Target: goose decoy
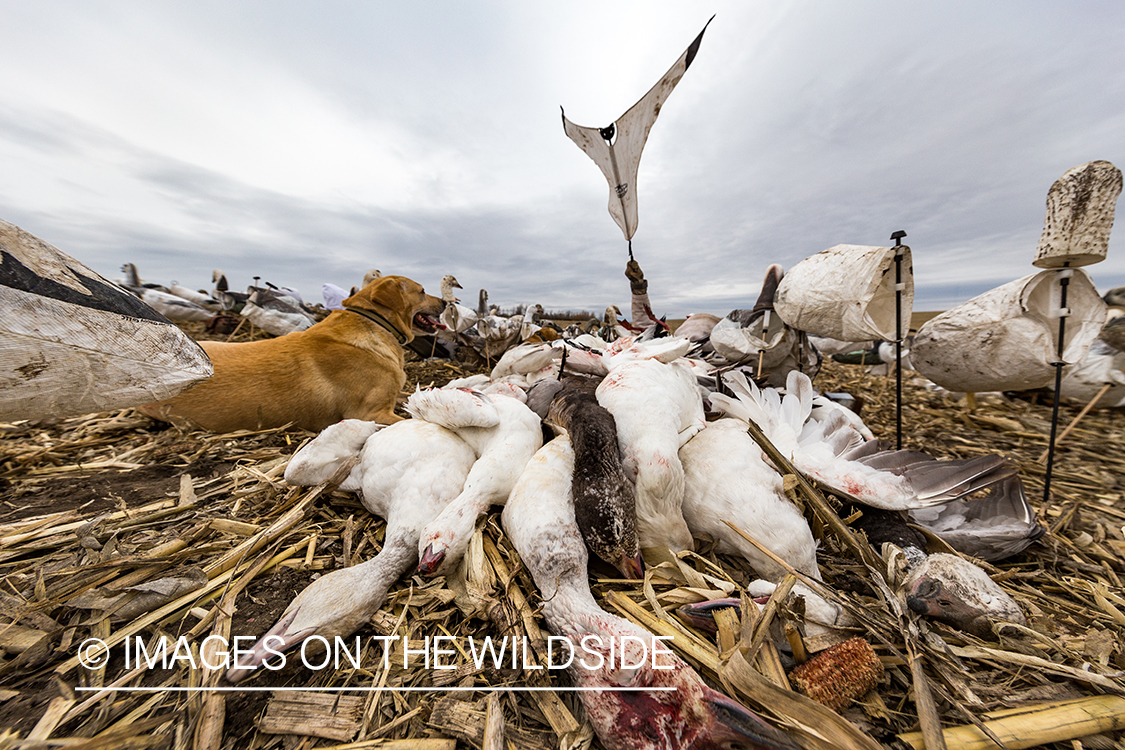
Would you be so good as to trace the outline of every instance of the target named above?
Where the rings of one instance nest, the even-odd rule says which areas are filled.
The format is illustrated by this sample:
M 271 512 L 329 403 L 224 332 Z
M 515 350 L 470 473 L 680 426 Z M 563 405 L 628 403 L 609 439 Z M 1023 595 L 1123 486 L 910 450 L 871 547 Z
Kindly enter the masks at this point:
M 895 347 L 893 342 L 879 340 L 874 342 L 869 348 L 832 354 L 832 359 L 843 364 L 852 364 L 867 365 L 869 375 L 884 376 L 890 373 L 896 361 Z M 906 370 L 913 370 L 909 357 L 910 347 L 913 342 L 913 336 L 907 336 L 902 351 L 901 365 Z
M 202 291 L 197 291 L 180 285 L 177 281 L 173 280 L 167 290 L 169 293 L 189 301 L 212 312 L 212 314 L 217 313 L 221 311 L 221 306 L 218 301 Z
M 121 269 L 126 275 L 121 285 L 136 294 L 146 304 L 166 319 L 173 321 L 208 322 L 214 313 L 184 298 L 171 293 L 166 287 L 153 283 L 145 283 L 140 278 L 134 263 L 125 263 Z
M 624 325 L 624 321 L 620 320 L 621 312 L 618 306 L 614 305 L 610 305 L 606 309 L 603 316 L 602 326 L 599 332 L 600 337 L 607 342 L 612 342 L 620 338 L 631 336 L 634 332 Z
M 307 314 L 298 306 L 290 303 L 284 295 L 269 289 L 255 288 L 239 313 L 262 329 L 275 336 L 282 336 L 292 332 L 306 330 L 314 324 L 315 320 Z
M 607 409 L 615 419 L 626 472 L 636 483 L 637 533 L 642 547 L 666 547 L 676 552 L 693 548 L 691 533 L 684 521 L 681 508 L 684 490 L 683 468 L 678 455 L 682 445 L 705 426 L 702 404 L 691 369 L 676 362 L 666 364 L 654 359 L 642 359 L 615 366 L 598 387 L 596 392 L 598 403 Z
M 249 294 L 230 290 L 227 278 L 222 271 L 215 269 L 212 274 L 212 279 L 215 286 L 212 295 L 217 300 L 224 311 L 238 313 L 249 299 Z
M 154 289 L 145 289 L 140 296 L 144 302 L 166 318 L 173 321 L 207 322 L 213 317 L 215 313 L 181 297 Z
M 121 271 L 125 274 L 125 278 L 120 282 L 122 286 L 140 296 L 146 289 L 150 290 L 154 290 L 166 293 L 170 293 L 166 287 L 155 283 L 147 283 L 142 281 L 139 275 L 136 265 L 132 263 L 126 263 L 121 266 Z
M 754 370 L 754 378 L 774 386 L 783 386 L 789 372 L 796 370 L 815 376 L 820 367 L 822 356 L 809 342 L 807 337 L 787 325 L 774 311 L 776 293 L 784 274 L 782 267 L 774 263 L 767 268 L 758 299 L 750 310 L 738 309 L 732 311 L 711 330 L 710 344 L 724 360 L 733 364 L 745 363 Z
M 325 308 L 329 310 L 340 310 L 344 309 L 343 300 L 355 293 L 354 291 L 349 294 L 349 291 L 331 283 L 326 282 L 322 284 L 322 294 Z
M 1078 402 L 1089 403 L 1097 398 L 1096 405 L 1106 408 L 1118 407 L 1125 404 L 1125 351 L 1114 344 L 1125 345 L 1125 318 L 1116 318 L 1117 325 L 1111 328 L 1108 324 L 1094 341 L 1081 361 L 1065 369 L 1062 384 L 1062 395 L 1064 399 L 1072 399 Z
M 1102 298 L 1106 305 L 1113 307 L 1125 308 L 1125 286 L 1121 286 L 1109 290 Z
M 1110 311 L 1107 317 L 1107 321 L 1097 339 L 1118 352 L 1125 352 L 1125 313 L 1115 309 Z
M 488 396 L 466 389 L 430 389 L 415 392 L 407 401 L 406 409 L 413 417 L 444 426 L 469 444 L 477 458 L 469 473 L 462 490 L 444 511 L 426 525 L 418 542 L 419 558 L 418 569 L 421 574 L 431 576 L 445 571 L 460 561 L 468 545 L 477 520 L 492 505 L 503 505 L 528 460 L 543 443 L 540 418 L 519 400 L 501 395 Z
M 639 658 L 642 647 L 649 655 L 658 644 L 651 633 L 598 607 L 587 584 L 587 552 L 576 524 L 570 492 L 574 455 L 568 438 L 561 435 L 543 446 L 530 460 L 513 489 L 502 516 L 504 531 L 530 572 L 541 595 L 543 616 L 554 635 L 567 639 L 577 655 L 587 650 L 588 658 L 571 660 L 570 672 L 580 692 L 587 716 L 602 745 L 609 750 L 666 750 L 673 747 L 698 750 L 726 748 L 737 744 L 769 750 L 796 750 L 796 743 L 751 711 L 706 685 L 692 668 L 662 647 L 659 657 Z M 620 649 L 625 649 L 629 667 L 622 667 Z M 611 658 L 610 648 L 619 646 L 618 659 Z
M 488 360 L 492 361 L 497 359 L 510 348 L 520 342 L 524 319 L 522 315 L 514 315 L 508 318 L 500 315 L 498 309 L 493 306 L 488 314 L 478 318 L 474 327 L 480 338 L 478 352 Z
M 168 398 L 214 374 L 207 355 L 190 337 L 139 299 L 138 293 L 106 279 L 72 257 L 17 226 L 0 220 L 0 295 L 4 296 L 0 318 L 0 392 L 0 421 L 66 417 L 139 405 L 155 397 Z
M 476 458 L 471 448 L 448 429 L 422 420 L 406 420 L 387 426 L 356 420 L 345 420 L 326 429 L 293 457 L 285 473 L 286 482 L 296 485 L 314 485 L 326 480 L 348 458 L 359 455 L 360 460 L 340 489 L 361 491 L 363 505 L 387 522 L 383 549 L 369 561 L 331 572 L 313 582 L 292 601 L 276 624 L 226 673 L 228 682 L 239 682 L 270 657 L 294 646 L 312 636 L 320 636 L 331 642 L 336 637 L 346 637 L 365 625 L 381 606 L 391 585 L 416 563 L 420 529 L 458 495 Z
M 446 305 L 440 319 L 451 334 L 458 334 L 462 333 L 476 324 L 479 316 L 471 309 L 459 304 L 460 300 L 454 295 L 453 288 L 463 288 L 454 275 L 448 274 L 441 279 L 441 296 Z

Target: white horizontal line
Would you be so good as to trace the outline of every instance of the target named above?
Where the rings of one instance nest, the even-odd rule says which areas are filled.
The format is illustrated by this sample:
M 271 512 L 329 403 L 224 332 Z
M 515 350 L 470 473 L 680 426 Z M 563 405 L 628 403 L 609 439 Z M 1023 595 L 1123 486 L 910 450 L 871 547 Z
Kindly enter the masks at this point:
M 593 687 L 349 687 L 101 687 L 74 687 L 75 692 L 102 692 L 106 691 L 127 692 L 185 692 L 189 693 L 202 692 L 537 692 L 541 691 L 564 692 L 591 692 L 598 691 L 627 692 L 675 692 L 679 689 L 675 687 L 654 687 L 650 688 L 630 687 L 613 687 L 609 688 Z

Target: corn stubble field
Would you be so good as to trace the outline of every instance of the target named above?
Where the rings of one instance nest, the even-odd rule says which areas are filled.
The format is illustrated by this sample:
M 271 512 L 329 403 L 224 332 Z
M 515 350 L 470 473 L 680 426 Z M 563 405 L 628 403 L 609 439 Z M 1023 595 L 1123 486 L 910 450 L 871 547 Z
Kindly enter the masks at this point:
M 368 559 L 380 549 L 385 526 L 348 493 L 289 486 L 280 478 L 288 459 L 313 434 L 283 429 L 220 435 L 169 428 L 128 409 L 70 419 L 0 424 L 0 748 L 249 748 L 486 746 L 485 717 L 502 719 L 505 741 L 517 749 L 597 746 L 575 693 L 393 692 L 332 693 L 84 691 L 105 686 L 171 688 L 222 685 L 221 672 L 178 664 L 167 670 L 126 667 L 120 645 L 126 638 L 188 637 L 197 647 L 208 634 L 261 636 L 314 576 Z M 875 688 L 839 714 L 879 742 L 889 744 L 930 716 L 946 727 L 978 723 L 1008 709 L 1047 706 L 1057 713 L 1027 712 L 1018 717 L 1024 742 L 1050 743 L 1050 729 L 1098 709 L 1115 717 L 1094 725 L 1081 747 L 1123 747 L 1120 730 L 1125 636 L 1125 458 L 1125 416 L 1115 410 L 1094 410 L 1059 445 L 1050 501 L 1042 502 L 1043 465 L 1037 461 L 1047 444 L 1051 407 L 992 396 L 973 405 L 923 388 L 906 374 L 903 445 L 944 459 L 996 452 L 1014 457 L 1047 534 L 1021 554 L 998 565 L 982 564 L 1028 614 L 1029 626 L 1003 625 L 989 642 L 907 614 L 853 552 L 862 535 L 846 541 L 827 528 L 839 504 L 804 509 L 820 541 L 820 568 L 847 608 L 859 614 L 885 674 Z M 737 591 L 755 576 L 744 560 L 715 555 L 702 543 L 696 553 L 649 565 L 646 581 L 621 581 L 611 568 L 591 567 L 592 588 L 603 608 L 673 637 L 674 648 L 719 689 L 785 724 L 787 707 L 774 691 L 790 689 L 770 638 L 754 640 L 755 623 L 721 620 L 718 641 L 690 629 L 673 615 L 679 604 Z M 485 637 L 528 636 L 538 655 L 547 631 L 536 613 L 539 595 L 492 513 L 481 527 L 458 574 L 432 580 L 409 576 L 399 581 L 364 635 Z M 404 669 L 372 646 L 360 666 L 307 670 L 295 659 L 277 672 L 262 670 L 245 684 L 253 687 L 545 686 L 570 684 L 565 673 L 477 667 L 462 653 L 454 670 Z M 864 368 L 827 361 L 815 384 L 822 391 L 848 391 L 864 400 L 862 416 L 877 436 L 894 440 L 894 380 L 866 374 Z M 408 362 L 408 391 L 472 373 L 470 368 L 443 360 Z M 74 651 L 89 636 L 117 646 L 108 664 L 94 671 L 79 666 Z M 782 622 L 797 617 L 783 605 L 768 614 Z M 1079 407 L 1063 405 L 1062 425 L 1074 418 Z M 1077 748 L 1070 740 L 1047 747 Z

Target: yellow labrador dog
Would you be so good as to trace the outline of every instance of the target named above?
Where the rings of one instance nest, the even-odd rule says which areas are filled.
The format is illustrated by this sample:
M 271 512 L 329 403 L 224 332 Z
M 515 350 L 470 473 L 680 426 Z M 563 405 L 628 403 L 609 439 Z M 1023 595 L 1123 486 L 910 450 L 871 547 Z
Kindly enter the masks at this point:
M 344 301 L 344 310 L 334 311 L 324 320 L 307 329 L 276 338 L 245 343 L 200 342 L 214 364 L 214 376 L 168 400 L 144 405 L 140 411 L 157 419 L 192 425 L 217 432 L 278 427 L 291 422 L 309 431 L 319 431 L 341 419 L 352 418 L 388 423 L 402 419 L 393 412 L 405 381 L 403 345 L 413 339 L 416 333 L 430 334 L 442 325 L 436 321 L 444 306 L 442 299 L 426 294 L 420 284 L 408 278 L 394 275 L 378 278 Z

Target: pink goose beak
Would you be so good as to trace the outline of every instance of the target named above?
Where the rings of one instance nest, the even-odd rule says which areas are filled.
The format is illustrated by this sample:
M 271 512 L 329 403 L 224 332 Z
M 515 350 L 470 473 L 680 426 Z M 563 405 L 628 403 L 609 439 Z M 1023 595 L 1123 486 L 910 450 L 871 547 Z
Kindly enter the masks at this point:
M 421 557 L 417 567 L 417 572 L 422 575 L 428 577 L 436 575 L 438 570 L 441 566 L 445 559 L 446 554 L 444 550 L 435 552 L 432 544 L 427 546 Z
M 616 565 L 617 568 L 626 579 L 644 579 L 644 562 L 639 552 L 636 556 L 630 557 L 623 555 Z
M 225 677 L 228 682 L 235 684 L 250 676 L 260 665 L 275 656 L 289 649 L 314 633 L 312 628 L 293 633 L 286 632 L 299 611 L 295 609 L 287 613 L 265 634 L 260 638 L 248 652 L 242 653 L 232 667 L 226 672 Z
M 708 687 L 704 687 L 703 704 L 707 714 L 705 721 L 709 725 L 695 740 L 691 745 L 692 750 L 724 750 L 733 746 L 751 747 L 761 750 L 800 750 L 800 746 L 779 730 L 745 707 Z

